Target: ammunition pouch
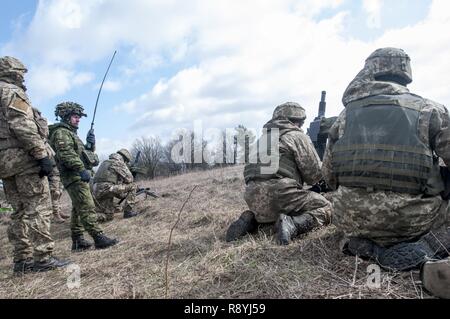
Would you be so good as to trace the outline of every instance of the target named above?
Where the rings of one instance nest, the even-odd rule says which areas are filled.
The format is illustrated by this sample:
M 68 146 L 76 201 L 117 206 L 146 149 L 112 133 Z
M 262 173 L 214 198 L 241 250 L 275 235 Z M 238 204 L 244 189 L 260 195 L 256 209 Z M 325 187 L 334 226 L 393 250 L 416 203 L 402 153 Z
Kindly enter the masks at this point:
M 99 159 L 97 154 L 93 152 L 87 150 L 83 150 L 82 153 L 82 160 L 86 168 L 86 169 L 90 170 L 94 167 L 98 166 L 99 164 Z

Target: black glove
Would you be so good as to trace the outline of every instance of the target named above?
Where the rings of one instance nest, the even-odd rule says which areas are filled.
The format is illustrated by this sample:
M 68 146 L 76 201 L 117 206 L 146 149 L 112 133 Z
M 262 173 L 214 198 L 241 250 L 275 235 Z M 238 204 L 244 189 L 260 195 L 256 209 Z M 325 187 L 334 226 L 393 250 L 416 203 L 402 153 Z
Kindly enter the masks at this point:
M 318 193 L 323 193 L 328 191 L 328 186 L 324 180 L 322 180 L 315 184 L 310 188 L 307 190 L 312 191 Z
M 38 161 L 39 167 L 40 165 L 39 177 L 43 178 L 41 177 L 47 176 L 52 172 L 55 165 L 54 161 L 47 156 L 48 157 L 43 158 L 39 160 Z
M 86 170 L 84 170 L 79 173 L 79 174 L 81 178 L 82 181 L 88 183 L 89 183 L 90 179 L 91 179 L 91 175 L 90 171 Z
M 94 145 L 95 147 L 96 141 L 94 131 L 94 129 L 90 129 L 87 135 L 86 140 L 87 143 L 90 148 L 93 149 Z

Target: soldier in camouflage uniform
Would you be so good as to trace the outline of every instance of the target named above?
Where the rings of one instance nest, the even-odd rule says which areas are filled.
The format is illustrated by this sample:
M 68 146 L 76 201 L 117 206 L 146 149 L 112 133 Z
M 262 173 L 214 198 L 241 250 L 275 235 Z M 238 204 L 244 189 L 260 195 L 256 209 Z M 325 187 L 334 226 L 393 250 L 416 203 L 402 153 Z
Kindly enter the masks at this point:
M 445 222 L 448 217 L 448 202 L 439 195 L 443 190 L 443 182 L 440 175 L 439 158 L 448 166 L 450 162 L 450 123 L 448 110 L 442 105 L 409 92 L 406 85 L 412 82 L 410 59 L 402 49 L 384 48 L 375 51 L 369 56 L 363 69 L 349 85 L 343 96 L 344 110 L 330 131 L 323 164 L 324 175 L 329 185 L 336 189 L 332 198 L 334 209 L 333 223 L 349 238 L 346 249 L 351 253 L 376 259 L 383 267 L 403 270 L 417 266 L 428 258 L 442 258 L 450 248 L 450 234 Z M 439 244 L 434 237 L 439 237 Z
M 77 135 L 78 126 L 80 118 L 86 115 L 82 106 L 76 103 L 70 102 L 65 102 L 57 105 L 55 115 L 61 119 L 60 123 L 50 126 L 50 134 L 49 139 L 52 146 L 56 152 L 56 159 L 63 184 L 71 199 L 72 203 L 71 229 L 72 235 L 72 251 L 80 251 L 89 249 L 92 245 L 82 237 L 84 229 L 93 237 L 96 249 L 106 248 L 116 244 L 117 240 L 106 237 L 103 233 L 102 229 L 98 225 L 93 197 L 90 190 L 89 183 L 92 172 L 92 168 L 98 165 L 98 156 L 94 153 L 95 143 L 95 137 L 91 131 L 88 135 L 87 141 L 92 147 L 89 151 Z
M 60 199 L 62 194 L 63 188 L 60 178 L 60 174 L 58 169 L 55 165 L 53 170 L 48 177 L 51 199 L 53 215 L 53 220 L 59 223 L 63 223 L 69 216 L 62 214 L 61 210 L 61 206 Z M 49 133 L 48 127 L 48 123 L 46 118 L 42 116 L 41 112 L 37 109 L 33 108 L 34 115 L 44 135 L 48 137 Z M 52 160 L 54 160 L 54 151 L 53 153 Z
M 263 151 L 274 155 L 279 168 L 271 172 L 264 172 L 264 166 L 260 160 L 255 164 L 250 163 L 245 166 L 244 173 L 246 185 L 244 198 L 250 209 L 242 214 L 239 219 L 231 224 L 226 235 L 226 241 L 233 241 L 256 229 L 259 223 L 276 223 L 277 238 L 279 243 L 287 245 L 291 239 L 309 231 L 316 227 L 330 223 L 332 208 L 330 203 L 321 195 L 304 188 L 304 183 L 315 184 L 322 179 L 320 160 L 309 137 L 300 129 L 306 117 L 304 109 L 298 103 L 288 102 L 277 107 L 274 112 L 272 120 L 264 126 L 265 132 L 258 142 L 257 156 L 251 153 L 250 158 L 260 158 Z M 262 141 L 269 139 L 277 139 L 278 145 L 266 147 Z M 278 132 L 278 136 L 272 137 Z
M 52 213 L 47 176 L 51 173 L 54 167 L 54 163 L 51 159 L 53 151 L 46 141 L 45 129 L 37 117 L 25 92 L 24 77 L 27 70 L 20 61 L 12 57 L 1 57 L 0 62 L 0 177 L 3 181 L 6 198 L 14 210 L 11 216 L 11 222 L 8 229 L 8 237 L 14 248 L 14 264 L 13 271 L 17 274 L 32 271 L 44 271 L 66 266 L 70 262 L 59 260 L 53 256 L 54 242 L 50 234 L 50 218 Z
M 98 213 L 99 220 L 106 221 L 110 221 L 114 219 L 114 214 L 123 211 L 123 218 L 130 218 L 138 215 L 138 213 L 133 211 L 136 199 L 137 186 L 134 182 L 134 178 L 128 166 L 132 158 L 128 150 L 122 149 L 115 153 L 111 154 L 108 159 L 101 164 L 94 177 L 93 184 L 93 193 L 100 211 Z M 119 200 L 119 204 L 115 202 L 115 199 Z

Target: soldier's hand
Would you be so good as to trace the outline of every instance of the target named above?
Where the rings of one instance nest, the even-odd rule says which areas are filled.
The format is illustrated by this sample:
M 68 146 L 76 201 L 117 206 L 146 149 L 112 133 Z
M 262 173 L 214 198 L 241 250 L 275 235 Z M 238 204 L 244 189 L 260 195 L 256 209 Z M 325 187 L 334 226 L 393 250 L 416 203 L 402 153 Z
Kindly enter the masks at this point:
M 80 175 L 82 181 L 88 183 L 89 183 L 90 179 L 91 179 L 91 175 L 90 171 L 86 170 L 84 170 L 78 174 Z
M 90 144 L 91 147 L 95 146 L 96 140 L 94 132 L 94 129 L 90 129 L 87 135 L 86 140 L 87 143 Z
M 52 172 L 55 165 L 55 162 L 51 159 L 48 157 L 46 157 L 39 160 L 38 159 L 38 163 L 40 167 L 39 175 L 41 178 L 45 176 L 47 176 Z

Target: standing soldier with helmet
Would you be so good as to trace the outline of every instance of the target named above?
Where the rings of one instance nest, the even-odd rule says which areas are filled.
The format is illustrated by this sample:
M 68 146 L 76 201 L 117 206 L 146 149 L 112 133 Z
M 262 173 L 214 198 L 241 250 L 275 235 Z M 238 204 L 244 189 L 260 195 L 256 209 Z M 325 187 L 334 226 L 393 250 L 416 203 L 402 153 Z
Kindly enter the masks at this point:
M 45 271 L 66 266 L 70 263 L 53 257 L 54 242 L 50 234 L 50 220 L 52 212 L 47 176 L 53 171 L 54 165 L 52 158 L 54 152 L 46 142 L 47 137 L 29 101 L 24 84 L 24 76 L 27 71 L 26 67 L 16 58 L 6 56 L 0 59 L 0 177 L 3 181 L 6 198 L 14 210 L 8 230 L 8 237 L 14 248 L 14 273 L 20 274 L 32 271 Z
M 101 164 L 95 175 L 93 182 L 93 191 L 95 198 L 98 202 L 100 210 L 99 215 L 102 220 L 107 221 L 113 220 L 114 214 L 121 211 L 123 205 L 123 218 L 130 218 L 138 215 L 138 213 L 133 211 L 136 199 L 137 186 L 134 182 L 133 174 L 128 166 L 132 159 L 131 155 L 127 149 L 122 149 L 115 153 L 111 154 L 108 159 Z M 120 204 L 115 204 L 115 199 L 120 200 Z
M 50 126 L 50 135 L 49 140 L 56 152 L 56 159 L 63 184 L 71 199 L 72 203 L 71 229 L 72 237 L 72 251 L 82 251 L 90 248 L 91 244 L 83 238 L 83 231 L 85 230 L 93 237 L 96 249 L 107 248 L 114 245 L 118 242 L 116 239 L 111 239 L 104 235 L 102 230 L 98 224 L 95 209 L 94 200 L 90 190 L 89 183 L 92 173 L 92 168 L 98 165 L 99 161 L 95 152 L 95 137 L 92 131 L 87 138 L 87 142 L 91 145 L 91 149 L 87 149 L 77 134 L 80 118 L 86 115 L 82 106 L 73 102 L 65 102 L 57 105 L 55 115 L 60 119 L 60 123 Z

